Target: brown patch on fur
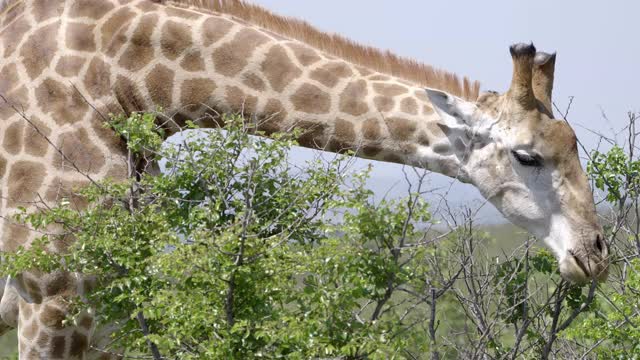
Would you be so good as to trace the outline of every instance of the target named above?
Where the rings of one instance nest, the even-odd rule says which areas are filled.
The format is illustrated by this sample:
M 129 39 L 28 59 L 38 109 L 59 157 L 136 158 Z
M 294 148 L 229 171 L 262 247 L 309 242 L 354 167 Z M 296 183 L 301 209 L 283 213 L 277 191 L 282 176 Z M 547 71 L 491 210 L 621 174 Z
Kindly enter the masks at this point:
M 366 156 L 367 157 L 372 158 L 376 156 L 381 153 L 383 149 L 380 145 L 376 144 L 367 144 L 361 148 L 362 154 Z
M 24 85 L 4 95 L 7 101 L 8 102 L 0 101 L 0 117 L 5 119 L 10 117 L 14 115 L 15 113 L 13 106 L 17 107 L 18 109 L 23 108 L 28 106 L 28 91 Z
M 57 359 L 61 359 L 64 357 L 65 351 L 66 337 L 64 336 L 56 336 L 52 338 L 51 345 L 51 357 Z
M 379 74 L 375 74 L 370 77 L 369 76 L 369 80 L 374 81 L 387 81 L 391 80 L 391 78 L 387 76 Z
M 126 32 L 130 24 L 130 20 L 134 17 L 134 13 L 125 7 L 123 7 L 115 12 L 100 28 L 100 33 L 102 34 L 101 45 L 102 49 L 108 56 L 113 57 L 126 42 L 127 38 Z
M 102 354 L 95 360 L 113 360 L 112 356 L 109 354 Z M 116 358 L 116 360 L 119 360 L 123 358 L 121 358 Z
M 404 154 L 408 155 L 415 154 L 417 147 L 413 144 L 409 143 L 405 143 L 401 145 L 401 150 Z
M 8 58 L 17 48 L 26 33 L 30 28 L 29 24 L 26 19 L 20 18 L 11 24 L 3 30 L 0 34 L 4 41 L 3 45 L 4 47 L 4 58 Z
M 80 23 L 68 23 L 66 31 L 66 46 L 70 49 L 74 50 L 83 51 L 94 52 L 96 48 L 96 45 L 94 37 L 94 31 L 95 25 L 88 25 Z
M 138 88 L 132 81 L 121 75 L 119 75 L 114 86 L 116 98 L 118 103 L 126 114 L 130 114 L 132 112 L 145 110 L 146 106 L 144 99 L 140 93 Z
M 199 118 L 194 120 L 194 123 L 203 128 L 221 128 L 225 126 L 224 119 L 222 119 L 218 112 L 213 111 L 209 109 L 207 109 L 204 116 L 199 117 Z M 190 118 L 180 113 L 176 115 L 180 117 L 176 119 L 176 116 L 174 116 L 174 120 L 179 124 L 183 123 Z
M 62 13 L 64 2 L 56 1 L 36 1 L 32 3 L 33 7 L 33 16 L 37 22 L 41 22 L 52 17 L 60 15 Z
M 352 70 L 348 67 L 346 63 L 342 62 L 330 62 L 315 70 L 310 74 L 310 77 L 315 80 L 330 88 L 336 86 L 340 79 L 348 77 L 353 74 Z
M 47 346 L 49 345 L 50 337 L 46 332 L 40 332 L 36 341 L 36 344 L 41 347 Z
M 378 120 L 374 118 L 366 119 L 362 124 L 362 132 L 365 139 L 372 140 L 377 140 L 381 137 L 381 132 L 380 125 Z
M 355 116 L 359 116 L 370 110 L 364 99 L 367 94 L 367 85 L 365 80 L 359 80 L 350 83 L 345 89 L 340 96 L 340 102 L 339 107 L 342 112 Z
M 217 87 L 215 82 L 211 80 L 202 78 L 203 79 L 194 79 L 186 80 L 182 83 L 180 91 L 181 93 L 181 106 L 186 106 L 187 111 L 195 111 L 203 104 L 208 104 L 211 96 Z
M 81 357 L 88 348 L 88 341 L 86 336 L 76 331 L 74 331 L 71 338 L 71 342 L 70 349 L 69 353 L 70 357 Z
M 215 17 L 211 17 L 206 19 L 203 25 L 202 32 L 202 39 L 204 47 L 208 47 L 223 38 L 233 27 L 233 23 L 225 19 Z
M 77 322 L 79 326 L 83 328 L 88 330 L 89 329 L 93 326 L 93 317 L 88 314 L 82 314 L 78 320 Z
M 71 8 L 69 13 L 72 18 L 79 17 L 86 17 L 94 19 L 99 19 L 105 15 L 108 12 L 114 8 L 113 4 L 108 1 L 100 0 L 85 0 L 79 1 L 72 2 Z
M 56 72 L 62 76 L 67 77 L 72 77 L 78 75 L 79 72 L 84 64 L 86 60 L 85 58 L 79 56 L 67 55 L 69 56 L 64 56 L 60 58 L 56 67 Z
M 244 29 L 235 35 L 233 40 L 217 48 L 213 54 L 213 60 L 215 67 L 215 71 L 223 75 L 231 77 L 235 76 L 247 66 L 249 58 L 256 48 L 268 41 L 268 37 L 253 29 Z
M 4 149 L 10 154 L 15 155 L 21 151 L 22 147 L 22 142 L 23 138 L 22 134 L 24 126 L 22 118 L 9 126 L 5 131 L 4 137 L 3 144 Z
M 301 75 L 302 71 L 290 60 L 288 55 L 283 47 L 277 44 L 276 46 L 272 47 L 265 56 L 265 60 L 261 63 L 261 70 L 273 89 L 278 92 L 282 92 L 290 83 Z
M 94 57 L 89 66 L 84 79 L 84 84 L 86 89 L 93 99 L 98 99 L 111 93 L 110 72 L 110 66 L 97 57 Z
M 196 12 L 172 7 L 167 7 L 166 6 L 165 11 L 167 15 L 172 17 L 176 17 L 188 20 L 195 20 L 201 17 L 202 15 Z
M 145 80 L 146 85 L 151 98 L 155 105 L 160 107 L 165 110 L 170 108 L 172 104 L 172 97 L 174 78 L 175 74 L 174 71 L 161 64 L 158 64 L 150 71 Z
M 540 144 L 538 150 L 549 164 L 559 170 L 566 180 L 564 186 L 568 190 L 560 200 L 564 206 L 571 208 L 572 216 L 588 224 L 598 224 L 597 214 L 594 207 L 588 180 L 580 163 L 575 132 L 565 121 L 545 119 L 547 121 L 533 122 L 531 130 L 536 132 L 536 143 Z
M 87 130 L 81 128 L 76 131 L 72 131 L 61 134 L 59 138 L 58 148 L 66 155 L 66 160 L 56 156 L 55 166 L 58 168 L 66 167 L 70 169 L 74 169 L 71 163 L 75 164 L 83 173 L 98 173 L 105 163 L 105 157 L 99 148 L 94 145 L 94 141 L 90 139 Z
M 55 54 L 58 49 L 57 40 L 56 40 L 58 28 L 60 24 L 57 22 L 41 28 L 34 33 L 21 48 L 20 54 L 23 58 L 23 63 L 26 68 L 27 72 L 31 79 L 34 79 L 40 75 L 51 63 Z
M 566 122 L 550 120 L 542 126 L 538 123 L 531 129 L 532 131 L 537 128 L 539 133 L 538 135 L 541 139 L 545 139 L 544 157 L 547 158 L 552 157 L 554 162 L 559 163 L 568 159 L 572 161 L 578 155 L 577 142 L 577 138 L 574 131 Z
M 84 98 L 74 88 L 68 87 L 55 80 L 48 78 L 35 90 L 36 98 L 39 105 L 46 114 L 50 114 L 58 124 L 74 123 L 82 119 L 84 115 L 89 108 Z
M 66 181 L 56 178 L 51 183 L 45 195 L 45 200 L 53 202 L 57 202 L 63 199 L 68 199 L 70 203 L 72 203 L 76 209 L 84 209 L 88 203 L 85 198 L 79 195 L 77 191 L 81 188 L 86 186 L 88 183 L 80 182 Z
M 46 275 L 40 280 L 44 283 L 45 292 L 45 296 L 51 296 L 58 295 L 66 291 L 74 284 L 68 272 L 57 271 Z
M 130 71 L 138 71 L 146 65 L 153 59 L 154 53 L 154 45 L 151 40 L 151 36 L 158 22 L 158 16 L 154 14 L 147 14 L 142 17 L 130 40 L 127 43 L 129 44 L 119 61 L 119 65 Z
M 383 160 L 387 162 L 391 162 L 395 163 L 404 164 L 404 159 L 401 157 L 395 154 L 386 154 L 383 158 Z
M 9 173 L 8 180 L 9 199 L 7 201 L 7 206 L 12 207 L 19 205 L 25 202 L 31 202 L 36 198 L 36 194 L 43 182 L 46 175 L 46 170 L 42 164 L 28 161 L 18 161 L 12 165 Z
M 118 164 L 110 167 L 105 176 L 105 178 L 109 179 L 118 180 L 124 180 L 127 176 L 127 169 L 126 165 L 122 164 Z
M 105 123 L 109 118 L 109 114 L 126 114 L 120 106 L 115 101 L 110 104 L 101 106 L 92 111 L 88 121 L 91 130 L 90 131 L 96 139 L 100 139 L 101 144 L 107 148 L 107 156 L 115 161 L 111 162 L 110 166 L 127 166 L 126 161 L 127 151 L 124 139 L 109 127 L 105 127 Z M 115 86 L 114 91 L 117 95 L 117 90 Z
M 23 281 L 24 287 L 33 301 L 37 303 L 41 303 L 42 299 L 42 296 L 40 287 L 38 282 L 32 278 L 31 277 L 27 277 L 28 274 L 23 274 Z
M 373 88 L 376 93 L 383 96 L 388 97 L 392 97 L 407 93 L 408 89 L 405 87 L 395 84 L 385 84 L 377 83 L 373 84 Z
M 24 14 L 25 7 L 25 3 L 23 1 L 19 1 L 5 1 L 3 4 L 6 6 L 0 6 L 0 12 L 5 12 L 0 15 L 3 21 L 0 29 L 6 26 L 20 16 Z
M 44 136 L 50 136 L 52 130 L 36 117 L 30 118 L 31 124 L 25 124 L 24 139 L 25 137 L 24 146 L 24 151 L 29 154 L 36 156 L 44 156 L 49 149 L 50 145 L 46 140 Z
M 321 60 L 322 59 L 315 50 L 309 47 L 302 44 L 294 43 L 290 43 L 286 45 L 292 50 L 293 50 L 294 54 L 299 62 L 304 66 L 309 66 Z
M 356 140 L 356 134 L 354 129 L 354 125 L 351 122 L 340 119 L 337 119 L 335 125 L 334 131 L 334 135 L 342 141 L 347 142 L 353 144 Z
M 200 52 L 201 51 L 191 49 L 187 51 L 182 60 L 180 66 L 185 70 L 193 72 L 204 71 L 205 69 L 205 65 L 204 60 Z
M 148 13 L 157 11 L 161 7 L 155 3 L 159 1 L 153 0 L 149 1 L 142 1 L 135 5 L 138 9 L 142 10 L 143 13 Z M 126 5 L 126 2 L 120 1 L 121 3 L 125 3 Z
M 11 63 L 3 66 L 0 72 L 0 94 L 5 94 L 11 90 L 18 85 L 19 79 L 17 73 L 17 68 L 15 63 Z
M 396 140 L 404 141 L 408 140 L 412 136 L 415 131 L 417 127 L 415 122 L 402 118 L 386 118 L 385 122 L 390 133 L 392 138 Z
M 325 132 L 328 126 L 327 124 L 309 121 L 302 120 L 295 123 L 295 127 L 303 131 L 302 135 L 297 139 L 298 142 L 301 146 L 313 148 L 323 148 L 326 144 L 326 136 Z
M 292 18 L 277 15 L 264 8 L 238 0 L 181 0 L 167 1 L 161 0 L 160 2 L 185 6 L 193 6 L 200 9 L 224 13 L 235 16 L 247 22 L 264 28 L 284 36 L 299 40 L 326 53 L 334 55 L 348 61 L 368 68 L 372 70 L 402 78 L 421 85 L 441 89 L 469 100 L 475 100 L 480 86 L 477 82 L 470 82 L 466 77 L 461 81 L 457 75 L 434 68 L 411 59 L 398 56 L 387 51 L 382 51 L 373 47 L 358 44 L 339 35 L 321 32 L 306 22 Z
M 418 143 L 424 146 L 430 146 L 430 140 L 426 132 L 422 131 L 421 131 L 418 136 L 417 139 Z
M 43 325 L 49 328 L 57 329 L 61 329 L 64 327 L 62 323 L 66 316 L 65 312 L 58 308 L 47 304 L 43 308 L 40 313 L 40 320 Z
M 352 145 L 335 138 L 331 138 L 324 149 L 331 152 L 340 153 L 345 153 L 352 150 L 356 150 L 355 149 Z
M 378 96 L 374 98 L 374 104 L 379 112 L 388 112 L 392 110 L 395 104 L 392 98 L 382 96 Z
M 255 114 L 256 110 L 257 102 L 258 101 L 257 97 L 245 94 L 240 88 L 234 86 L 226 88 L 226 102 L 230 105 L 233 112 L 241 113 L 243 115 L 251 115 Z
M 417 115 L 418 113 L 418 106 L 416 101 L 412 98 L 406 98 L 401 101 L 401 111 L 408 114 L 413 115 Z
M 263 116 L 266 118 L 260 122 L 259 129 L 269 134 L 280 131 L 280 125 L 282 121 L 286 118 L 288 114 L 281 102 L 277 99 L 270 99 L 267 103 L 263 110 Z
M 7 167 L 7 161 L 4 157 L 0 155 L 0 178 L 4 177 Z
M 361 76 L 366 77 L 374 74 L 371 70 L 365 67 L 361 66 L 357 66 L 356 68 L 358 72 L 359 72 Z
M 4 229 L 2 236 L 2 242 L 0 242 L 2 247 L 2 251 L 12 252 L 16 251 L 19 247 L 24 245 L 30 232 L 30 230 L 21 224 L 17 224 L 5 222 Z
M 426 103 L 430 103 L 430 99 L 428 97 L 425 90 L 418 90 L 414 92 L 415 97 L 420 101 Z
M 434 111 L 432 107 L 426 105 L 422 107 L 422 115 L 429 115 L 434 113 Z
M 246 73 L 242 76 L 243 80 L 243 84 L 255 90 L 259 91 L 263 91 L 266 89 L 266 85 L 264 81 L 257 75 L 253 73 Z
M 331 103 L 330 95 L 315 85 L 309 84 L 303 84 L 292 96 L 290 100 L 294 106 L 294 108 L 298 111 L 314 114 L 324 114 L 329 112 Z
M 162 28 L 161 43 L 161 49 L 164 56 L 171 60 L 175 60 L 179 56 L 188 48 L 193 44 L 191 33 L 191 29 L 186 25 L 172 21 L 167 21 Z

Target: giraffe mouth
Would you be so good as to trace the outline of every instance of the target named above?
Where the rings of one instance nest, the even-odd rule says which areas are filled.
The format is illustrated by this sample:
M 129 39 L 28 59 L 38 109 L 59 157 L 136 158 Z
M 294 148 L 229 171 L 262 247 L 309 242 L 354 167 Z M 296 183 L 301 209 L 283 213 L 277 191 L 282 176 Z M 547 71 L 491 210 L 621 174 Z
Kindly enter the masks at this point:
M 590 278 L 591 276 L 589 275 L 590 273 L 582 260 L 577 256 L 575 254 L 572 250 L 569 250 L 569 253 L 572 257 L 578 267 L 582 272 L 585 278 Z
M 572 250 L 568 250 L 569 257 L 565 260 L 565 265 L 561 264 L 561 273 L 564 278 L 572 282 L 579 283 L 583 283 L 595 280 L 599 282 L 602 282 L 606 280 L 608 276 L 608 262 L 606 258 L 601 258 L 595 259 L 589 256 L 580 256 Z

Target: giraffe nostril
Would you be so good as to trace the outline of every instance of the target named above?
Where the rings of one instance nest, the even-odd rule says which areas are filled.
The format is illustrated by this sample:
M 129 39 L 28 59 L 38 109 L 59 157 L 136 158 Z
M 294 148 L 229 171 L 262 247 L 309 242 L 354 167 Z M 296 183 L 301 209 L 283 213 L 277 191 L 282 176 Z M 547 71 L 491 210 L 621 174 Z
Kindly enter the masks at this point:
M 597 249 L 600 255 L 604 254 L 606 247 L 606 245 L 601 234 L 597 234 L 595 244 L 596 249 Z

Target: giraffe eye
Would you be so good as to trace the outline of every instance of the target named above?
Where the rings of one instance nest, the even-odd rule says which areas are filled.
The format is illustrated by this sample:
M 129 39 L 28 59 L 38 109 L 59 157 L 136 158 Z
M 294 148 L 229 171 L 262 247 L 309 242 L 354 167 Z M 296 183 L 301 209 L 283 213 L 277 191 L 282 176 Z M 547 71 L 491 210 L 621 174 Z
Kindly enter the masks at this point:
M 535 167 L 541 167 L 542 165 L 542 160 L 539 155 L 531 155 L 523 151 L 512 151 L 513 156 L 514 156 L 519 163 L 524 166 Z

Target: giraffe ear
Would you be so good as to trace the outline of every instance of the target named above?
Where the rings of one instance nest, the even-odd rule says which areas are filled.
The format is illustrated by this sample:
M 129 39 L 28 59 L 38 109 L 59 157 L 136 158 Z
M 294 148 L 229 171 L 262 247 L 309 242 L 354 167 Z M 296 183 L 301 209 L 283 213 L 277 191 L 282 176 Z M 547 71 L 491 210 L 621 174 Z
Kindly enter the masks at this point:
M 464 126 L 472 126 L 474 122 L 473 120 L 473 116 L 477 108 L 474 103 L 466 101 L 441 90 L 426 88 L 427 94 L 434 108 L 446 126 L 454 128 Z

